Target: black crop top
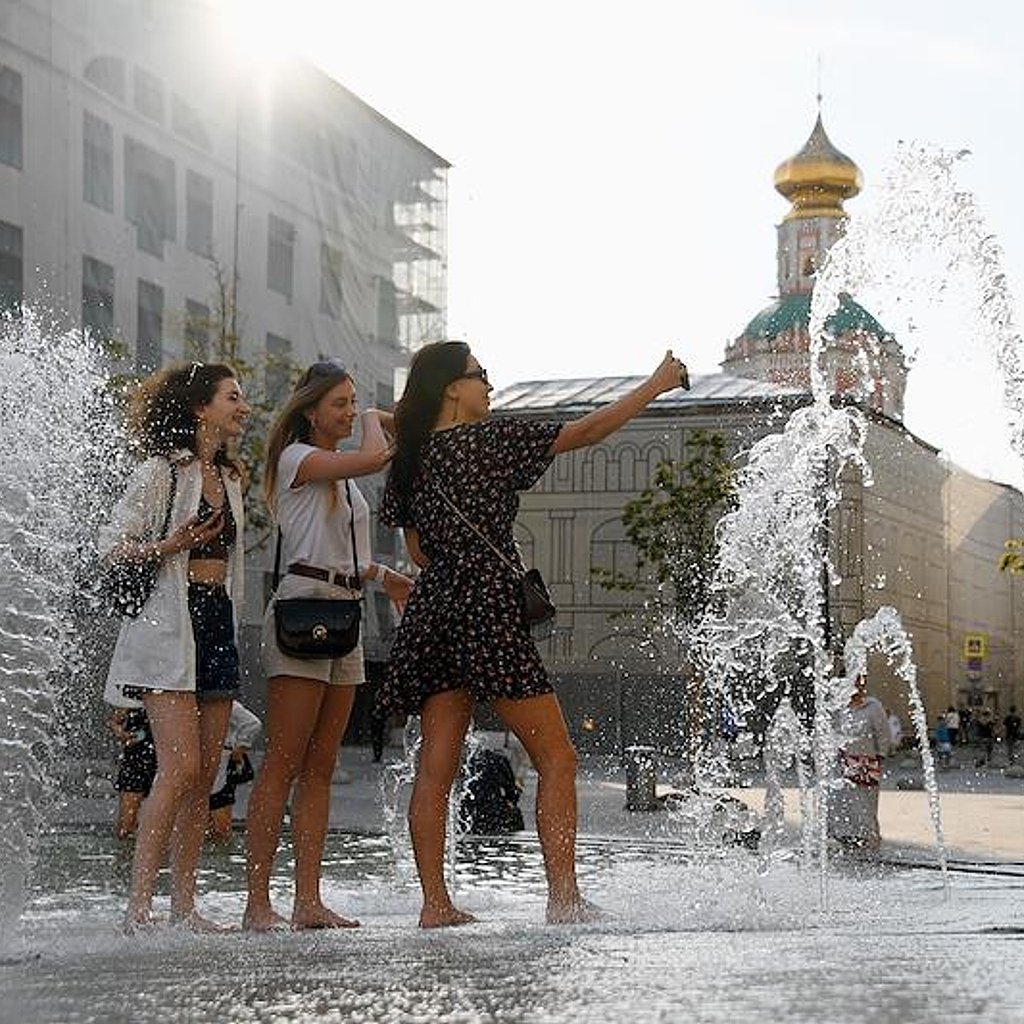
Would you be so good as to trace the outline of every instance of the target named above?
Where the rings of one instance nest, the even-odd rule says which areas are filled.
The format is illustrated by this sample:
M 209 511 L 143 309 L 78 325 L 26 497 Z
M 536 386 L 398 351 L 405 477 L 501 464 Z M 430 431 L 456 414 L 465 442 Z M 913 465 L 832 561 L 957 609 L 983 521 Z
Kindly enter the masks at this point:
M 220 532 L 204 545 L 190 549 L 189 560 L 203 559 L 227 561 L 229 549 L 235 542 L 237 535 L 237 528 L 232 513 L 230 505 L 225 494 L 223 506 L 224 512 L 224 524 Z M 207 501 L 205 496 L 201 496 L 197 512 L 201 520 L 217 512 Z

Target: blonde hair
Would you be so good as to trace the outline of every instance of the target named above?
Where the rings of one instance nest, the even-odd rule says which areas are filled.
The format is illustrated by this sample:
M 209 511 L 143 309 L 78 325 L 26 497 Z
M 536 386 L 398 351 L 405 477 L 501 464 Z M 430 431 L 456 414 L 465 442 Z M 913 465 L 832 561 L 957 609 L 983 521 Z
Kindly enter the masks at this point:
M 280 456 L 286 446 L 295 442 L 309 442 L 312 432 L 311 424 L 307 415 L 308 410 L 314 406 L 330 391 L 345 381 L 352 381 L 352 377 L 340 362 L 331 360 L 315 363 L 310 366 L 298 381 L 290 397 L 275 419 L 268 434 L 263 482 L 266 503 L 272 514 L 276 515 L 275 492 Z

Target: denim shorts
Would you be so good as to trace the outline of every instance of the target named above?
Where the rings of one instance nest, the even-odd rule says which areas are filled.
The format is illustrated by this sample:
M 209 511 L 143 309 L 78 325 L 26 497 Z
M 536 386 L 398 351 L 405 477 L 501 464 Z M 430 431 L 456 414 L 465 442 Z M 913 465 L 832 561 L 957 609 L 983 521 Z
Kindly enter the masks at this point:
M 196 700 L 213 699 L 233 699 L 240 691 L 240 665 L 235 636 L 233 606 L 224 586 L 190 583 L 188 590 L 188 604 L 196 649 Z

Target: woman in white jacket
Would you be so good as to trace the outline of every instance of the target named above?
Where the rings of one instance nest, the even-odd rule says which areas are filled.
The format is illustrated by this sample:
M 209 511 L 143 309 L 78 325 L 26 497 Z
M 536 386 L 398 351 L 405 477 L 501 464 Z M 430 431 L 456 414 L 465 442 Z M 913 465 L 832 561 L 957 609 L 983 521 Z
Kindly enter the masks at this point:
M 107 680 L 106 699 L 116 706 L 145 706 L 155 739 L 158 769 L 151 791 L 141 809 L 125 924 L 128 930 L 151 923 L 152 895 L 163 858 L 170 847 L 172 920 L 198 931 L 218 930 L 195 910 L 195 878 L 207 816 L 207 800 L 218 763 L 232 703 L 240 688 L 236 630 L 243 586 L 243 516 L 241 473 L 227 454 L 226 443 L 241 435 L 249 410 L 233 370 L 224 364 L 192 364 L 164 369 L 143 381 L 133 399 L 129 425 L 148 458 L 135 471 L 100 538 L 100 552 L 111 560 L 158 560 L 156 584 L 137 617 L 123 619 Z M 170 505 L 166 536 L 160 535 Z

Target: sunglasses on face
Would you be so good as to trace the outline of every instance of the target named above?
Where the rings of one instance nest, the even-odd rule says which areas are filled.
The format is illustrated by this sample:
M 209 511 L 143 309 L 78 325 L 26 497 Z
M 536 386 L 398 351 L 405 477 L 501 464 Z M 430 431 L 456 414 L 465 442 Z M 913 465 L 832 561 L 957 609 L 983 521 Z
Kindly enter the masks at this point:
M 476 379 L 486 384 L 490 384 L 486 370 L 482 368 L 478 368 L 461 374 L 459 379 Z

